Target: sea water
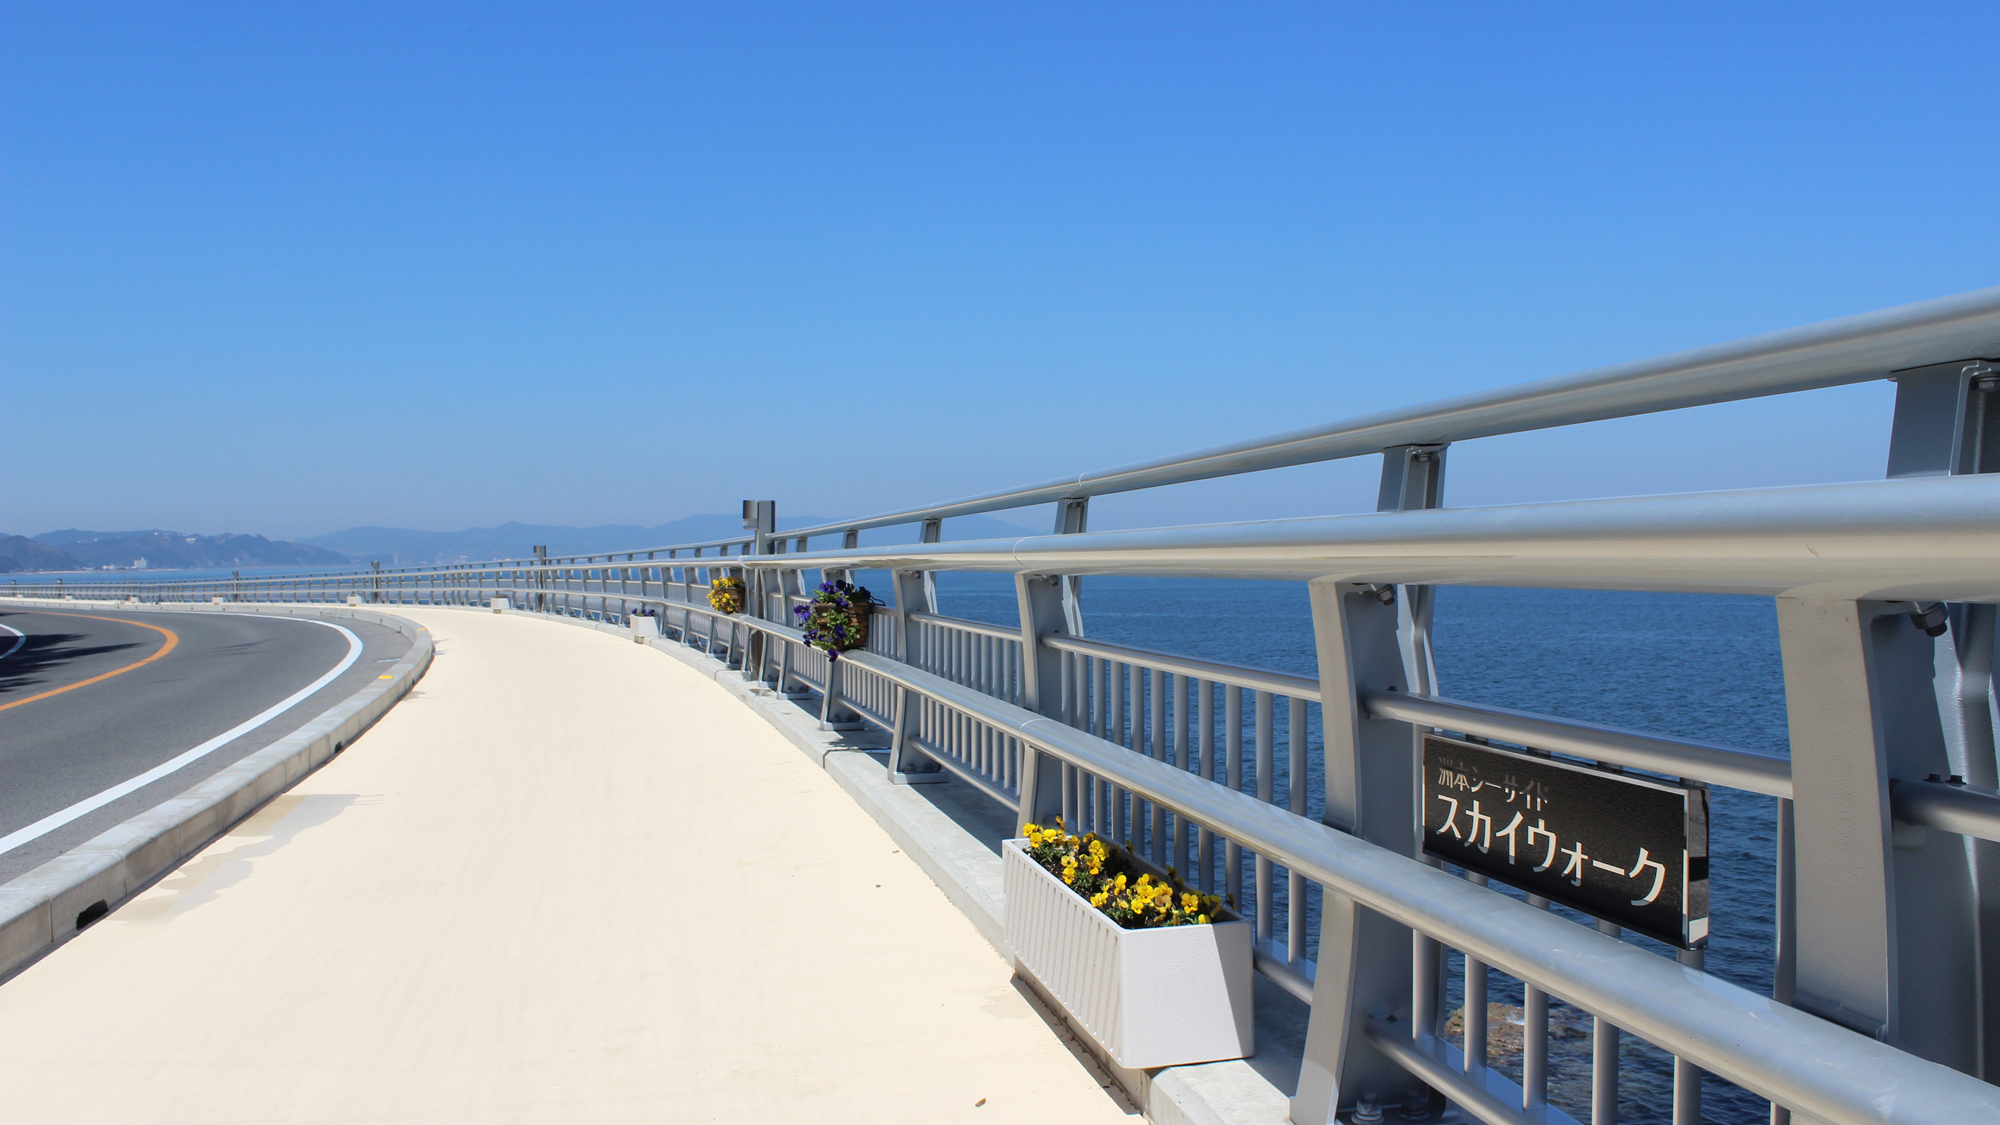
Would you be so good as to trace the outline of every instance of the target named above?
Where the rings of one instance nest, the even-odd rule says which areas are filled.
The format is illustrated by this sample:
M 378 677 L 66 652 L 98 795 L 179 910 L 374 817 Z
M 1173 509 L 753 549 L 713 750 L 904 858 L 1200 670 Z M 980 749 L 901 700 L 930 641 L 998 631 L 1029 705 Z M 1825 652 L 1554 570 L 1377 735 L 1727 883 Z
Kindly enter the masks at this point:
M 1770 598 L 1497 588 L 1441 588 L 1438 592 L 1432 638 L 1440 693 L 1449 697 L 1779 754 L 1789 752 L 1775 611 Z M 1104 641 L 1311 676 L 1317 675 L 1309 607 L 1303 583 L 1089 577 L 1082 586 L 1086 634 Z M 1711 792 L 1711 933 L 1706 970 L 1763 996 L 1773 987 L 1775 800 L 1719 787 Z M 1627 1035 L 1622 1049 L 1621 1120 L 1642 1125 L 1671 1120 L 1672 1066 L 1668 1055 Z M 1553 1046 L 1551 1100 L 1581 1120 L 1589 1117 L 1588 1017 L 1552 1002 Z M 941 613 L 1005 625 L 1018 624 L 1011 576 L 945 575 L 938 586 Z M 1710 1076 L 1704 1080 L 1704 1120 L 1739 1125 L 1766 1120 L 1767 1102 Z M 1489 975 L 1490 1002 L 1519 1005 L 1521 986 L 1496 972 Z M 1316 709 L 1308 738 L 1315 760 L 1321 743 Z M 1495 1054 L 1495 1065 L 1518 1076 L 1518 1059 Z M 1461 1004 L 1456 957 L 1448 1005 Z M 1632 940 L 1667 957 L 1673 951 L 1640 937 Z M 1317 894 L 1310 919 L 1316 931 Z

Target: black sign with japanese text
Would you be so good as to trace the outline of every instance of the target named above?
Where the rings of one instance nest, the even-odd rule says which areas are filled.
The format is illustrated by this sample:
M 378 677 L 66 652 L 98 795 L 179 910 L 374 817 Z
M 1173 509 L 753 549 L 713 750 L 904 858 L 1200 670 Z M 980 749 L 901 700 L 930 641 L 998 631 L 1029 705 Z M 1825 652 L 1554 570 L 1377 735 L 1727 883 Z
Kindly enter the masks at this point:
M 1424 849 L 1428 855 L 1676 946 L 1705 947 L 1708 934 L 1707 791 L 1440 736 L 1426 736 L 1423 755 Z

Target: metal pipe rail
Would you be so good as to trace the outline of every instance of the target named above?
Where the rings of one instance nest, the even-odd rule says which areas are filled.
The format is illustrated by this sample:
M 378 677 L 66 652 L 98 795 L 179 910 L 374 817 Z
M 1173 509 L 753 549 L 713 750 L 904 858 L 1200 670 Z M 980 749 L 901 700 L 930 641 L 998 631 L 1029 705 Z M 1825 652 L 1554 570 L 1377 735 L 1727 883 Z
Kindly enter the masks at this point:
M 1882 379 L 1900 370 L 1973 357 L 2000 357 L 2000 287 L 1993 287 L 1584 372 L 1357 418 L 923 507 L 784 532 L 788 539 L 909 524 L 1371 454 L 1392 446 L 1438 444 Z
M 1364 692 L 1358 698 L 1370 717 L 1450 730 L 1603 762 L 1716 784 L 1787 799 L 1793 796 L 1789 758 L 1716 745 L 1419 694 Z
M 2000 842 L 2000 791 L 1957 784 L 1926 780 L 1893 779 L 1890 783 L 1892 807 L 1897 821 Z
M 880 568 L 896 570 L 962 570 L 1057 575 L 1193 576 L 1306 580 L 1328 576 L 1379 584 L 1489 585 L 1742 594 L 1906 601 L 2000 602 L 2000 473 L 1464 509 L 1439 509 L 1229 524 L 748 556 L 735 561 L 744 568 Z

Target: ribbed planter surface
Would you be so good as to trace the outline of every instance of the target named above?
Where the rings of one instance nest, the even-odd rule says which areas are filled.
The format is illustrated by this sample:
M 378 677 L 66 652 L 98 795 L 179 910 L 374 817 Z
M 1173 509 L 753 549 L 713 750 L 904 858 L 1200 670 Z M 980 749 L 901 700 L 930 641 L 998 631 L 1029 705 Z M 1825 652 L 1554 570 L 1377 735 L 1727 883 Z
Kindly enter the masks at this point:
M 1003 872 L 1007 936 L 1017 961 L 1121 1067 L 1143 1069 L 1246 1057 L 1254 1052 L 1251 928 L 1247 921 L 1134 930 L 1124 929 L 1027 856 L 1025 839 L 1003 841 Z

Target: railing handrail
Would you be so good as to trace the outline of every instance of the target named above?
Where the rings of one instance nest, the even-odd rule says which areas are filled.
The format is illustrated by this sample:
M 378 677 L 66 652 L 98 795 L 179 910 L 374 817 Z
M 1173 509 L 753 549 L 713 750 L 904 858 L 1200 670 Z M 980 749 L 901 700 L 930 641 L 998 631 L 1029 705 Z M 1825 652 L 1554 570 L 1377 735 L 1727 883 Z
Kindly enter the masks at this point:
M 776 541 L 938 520 L 1371 454 L 1401 445 L 1434 445 L 1889 378 L 1898 371 L 1961 359 L 2000 359 L 2000 286 L 1996 286 L 1500 389 L 1412 406 L 917 508 L 772 533 Z M 632 555 L 743 545 L 755 540 L 751 535 L 583 554 L 563 558 Z M 502 566 L 506 560 L 439 565 L 473 568 Z
M 1960 359 L 2000 358 L 2000 286 L 1742 338 L 1738 340 L 1268 436 L 928 506 L 782 532 L 792 538 L 942 519 L 1371 454 L 1400 445 L 1445 443 L 1881 379 L 1901 370 Z
M 1793 796 L 1790 758 L 1737 748 L 1655 735 L 1619 728 L 1428 695 L 1390 692 L 1363 692 L 1358 699 L 1369 717 L 1407 722 L 1423 727 L 1462 731 L 1534 748 L 1789 799 Z
M 748 568 L 820 567 L 990 571 L 1041 574 L 1352 579 L 1356 582 L 1525 586 L 1781 595 L 1799 592 L 1850 599 L 2000 602 L 2000 473 L 1491 507 L 1363 514 L 1271 521 L 838 550 L 741 559 Z

